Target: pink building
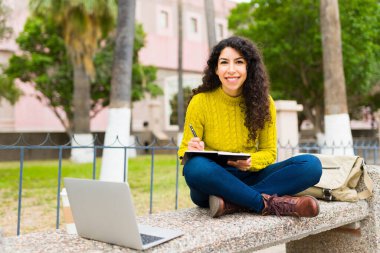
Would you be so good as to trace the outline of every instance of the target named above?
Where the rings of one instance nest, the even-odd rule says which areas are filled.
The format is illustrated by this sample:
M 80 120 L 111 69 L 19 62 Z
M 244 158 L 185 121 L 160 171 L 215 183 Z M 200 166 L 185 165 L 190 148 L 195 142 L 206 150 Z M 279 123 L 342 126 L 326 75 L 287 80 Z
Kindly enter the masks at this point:
M 158 67 L 157 83 L 164 89 L 164 95 L 154 99 L 148 98 L 133 104 L 132 123 L 132 131 L 137 132 L 153 132 L 157 137 L 165 139 L 168 133 L 177 132 L 178 125 L 170 125 L 169 119 L 171 111 L 169 101 L 177 91 L 177 50 L 178 46 L 177 31 L 177 0 L 137 0 L 136 17 L 137 21 L 143 24 L 144 29 L 147 35 L 146 40 L 146 47 L 141 50 L 139 59 L 141 63 Z M 39 101 L 35 97 L 36 92 L 29 84 L 17 83 L 24 93 L 20 100 L 13 106 L 3 99 L 0 103 L 0 132 L 62 132 L 64 129 L 57 118 L 44 102 Z M 184 52 L 183 59 L 184 74 L 183 86 L 194 87 L 201 83 L 201 74 L 208 56 L 208 52 L 204 0 L 183 0 L 183 48 Z M 0 64 L 7 64 L 8 58 L 19 50 L 14 40 L 22 29 L 28 15 L 28 0 L 6 0 L 5 4 L 12 9 L 8 23 L 14 28 L 14 33 L 11 39 L 0 42 Z M 236 3 L 229 0 L 214 0 L 216 33 L 219 40 L 228 36 L 227 23 L 227 16 Z M 107 125 L 108 113 L 106 108 L 91 121 L 91 131 L 104 131 Z

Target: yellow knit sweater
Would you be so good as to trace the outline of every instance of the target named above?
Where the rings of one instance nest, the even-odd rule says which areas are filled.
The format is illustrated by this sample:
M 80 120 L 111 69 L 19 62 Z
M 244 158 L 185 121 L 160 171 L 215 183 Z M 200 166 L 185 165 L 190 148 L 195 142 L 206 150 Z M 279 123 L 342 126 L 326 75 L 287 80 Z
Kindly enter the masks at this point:
M 276 143 L 277 145 L 276 128 L 276 111 L 273 99 L 270 96 L 270 108 L 271 122 L 266 122 L 263 129 L 258 131 L 258 138 L 254 141 L 247 142 L 248 134 L 248 130 L 244 125 L 244 111 L 242 110 L 243 100 L 243 96 L 235 97 L 231 97 L 224 93 L 222 89 L 220 87 L 214 91 L 196 94 L 191 100 L 187 109 L 183 137 L 178 154 L 181 158 L 187 149 L 187 143 L 193 136 L 188 125 L 191 123 L 197 134 L 205 144 L 205 150 L 210 150 L 234 152 L 242 152 L 251 154 L 252 162 L 251 170 L 254 171 L 260 170 L 271 164 L 275 161 L 277 152 Z

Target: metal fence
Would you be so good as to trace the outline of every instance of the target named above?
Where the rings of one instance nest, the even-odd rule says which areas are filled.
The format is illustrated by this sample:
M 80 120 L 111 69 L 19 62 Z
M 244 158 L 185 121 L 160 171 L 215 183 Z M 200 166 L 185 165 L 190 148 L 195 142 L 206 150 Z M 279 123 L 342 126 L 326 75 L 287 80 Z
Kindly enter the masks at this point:
M 120 145 L 120 143 L 117 138 L 112 145 L 107 146 L 101 145 L 97 137 L 95 135 L 92 145 L 79 145 L 71 146 L 71 141 L 61 145 L 56 144 L 51 138 L 52 137 L 48 134 L 42 142 L 38 144 L 30 144 L 24 137 L 24 135 L 20 135 L 18 139 L 13 143 L 9 145 L 0 145 L 0 151 L 15 151 L 19 152 L 19 169 L 18 196 L 17 221 L 17 235 L 20 235 L 21 214 L 22 204 L 23 179 L 25 156 L 25 152 L 36 150 L 55 150 L 58 154 L 58 174 L 57 179 L 56 210 L 56 229 L 59 229 L 60 219 L 60 199 L 62 176 L 62 163 L 64 151 L 75 149 L 93 149 L 92 172 L 92 179 L 96 179 L 96 168 L 97 162 L 96 158 L 99 154 L 98 150 L 111 149 L 120 149 L 124 150 L 124 182 L 126 178 L 127 158 L 128 150 L 142 150 L 150 154 L 151 158 L 150 175 L 150 191 L 149 212 L 152 213 L 153 205 L 153 194 L 154 164 L 155 156 L 157 151 L 170 150 L 176 153 L 178 149 L 173 139 L 164 145 L 157 145 L 157 141 L 155 140 L 148 145 L 142 145 L 137 137 L 135 143 L 129 146 Z M 175 209 L 178 209 L 178 191 L 179 169 L 179 160 L 177 155 L 172 155 L 177 157 L 175 166 L 176 170 L 175 201 Z
M 376 165 L 380 164 L 380 160 L 379 157 L 380 153 L 379 146 L 379 140 L 372 138 L 367 138 L 365 139 L 354 139 L 353 143 L 345 144 L 334 144 L 336 143 L 329 144 L 325 143 L 319 144 L 315 142 L 307 142 L 301 143 L 295 146 L 288 144 L 283 145 L 279 143 L 278 146 L 278 154 L 282 151 L 290 151 L 290 157 L 296 153 L 320 153 L 345 155 L 349 155 L 354 154 L 363 157 L 367 164 Z
M 17 219 L 17 236 L 20 232 L 21 212 L 22 204 L 23 178 L 25 156 L 25 152 L 32 150 L 56 150 L 58 153 L 58 172 L 57 183 L 56 206 L 56 228 L 59 229 L 60 217 L 60 198 L 62 175 L 62 167 L 63 153 L 65 150 L 80 149 L 92 149 L 93 153 L 92 170 L 92 179 L 96 179 L 96 156 L 99 155 L 99 150 L 110 149 L 124 149 L 124 179 L 125 181 L 127 156 L 129 150 L 142 150 L 150 153 L 151 158 L 150 175 L 150 189 L 149 212 L 152 213 L 153 205 L 153 183 L 155 168 L 154 163 L 156 152 L 160 150 L 170 150 L 176 153 L 178 147 L 173 139 L 164 145 L 159 145 L 155 140 L 148 145 L 142 145 L 137 137 L 135 143 L 129 146 L 115 146 L 113 145 L 105 146 L 100 143 L 96 136 L 92 145 L 82 145 L 71 146 L 71 141 L 67 143 L 60 145 L 53 142 L 48 134 L 42 142 L 38 144 L 29 144 L 21 134 L 18 140 L 10 145 L 0 145 L 0 151 L 15 151 L 19 152 L 19 161 L 20 165 L 19 170 Z M 314 142 L 302 143 L 292 147 L 289 143 L 285 145 L 278 144 L 278 153 L 285 152 L 285 158 L 289 157 L 297 153 L 321 153 L 323 150 L 330 149 L 333 154 L 335 149 L 340 149 L 347 150 L 353 148 L 355 154 L 363 157 L 367 162 L 367 164 L 380 164 L 379 157 L 379 144 L 378 140 L 355 140 L 353 145 L 343 146 L 339 145 L 335 146 L 319 145 Z M 177 158 L 175 166 L 176 170 L 175 193 L 175 209 L 178 209 L 178 192 L 179 170 L 180 166 L 177 154 L 172 154 Z

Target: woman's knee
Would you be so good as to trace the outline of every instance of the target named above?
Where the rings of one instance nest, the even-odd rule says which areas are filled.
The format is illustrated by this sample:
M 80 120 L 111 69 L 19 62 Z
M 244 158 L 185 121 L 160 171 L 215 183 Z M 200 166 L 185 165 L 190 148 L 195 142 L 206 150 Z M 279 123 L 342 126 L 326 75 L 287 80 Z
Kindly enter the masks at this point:
M 321 161 L 315 156 L 310 154 L 301 155 L 303 156 L 304 163 L 303 163 L 309 178 L 313 181 L 313 184 L 317 184 L 319 181 L 322 174 L 322 166 Z
M 192 158 L 188 161 L 184 167 L 184 174 L 186 181 L 190 182 L 194 180 L 197 181 L 202 179 L 200 178 L 207 178 L 212 177 L 212 174 L 216 172 L 215 168 L 216 167 L 212 165 L 210 160 L 206 158 L 199 156 L 197 156 Z
M 184 171 L 184 175 L 186 178 L 197 177 L 201 172 L 202 163 L 201 159 L 198 158 L 200 157 L 193 157 L 185 164 L 183 169 Z

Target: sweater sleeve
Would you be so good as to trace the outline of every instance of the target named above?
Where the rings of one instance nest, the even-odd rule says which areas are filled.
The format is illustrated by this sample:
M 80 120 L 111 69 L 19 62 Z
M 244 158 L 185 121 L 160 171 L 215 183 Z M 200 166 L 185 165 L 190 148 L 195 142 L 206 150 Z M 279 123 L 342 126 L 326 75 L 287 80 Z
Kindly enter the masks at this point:
M 270 96 L 270 112 L 271 120 L 265 123 L 264 128 L 258 132 L 258 147 L 257 152 L 251 154 L 252 163 L 251 164 L 251 171 L 257 171 L 262 169 L 275 162 L 277 155 L 277 140 L 276 117 L 276 110 L 274 102 Z
M 178 156 L 179 156 L 181 160 L 184 154 L 187 149 L 189 140 L 193 137 L 192 133 L 189 127 L 190 123 L 192 125 L 198 137 L 202 140 L 203 140 L 204 125 L 204 111 L 202 107 L 202 102 L 203 94 L 198 94 L 192 98 L 187 108 L 185 121 L 184 126 L 184 130 L 182 139 L 178 152 Z

